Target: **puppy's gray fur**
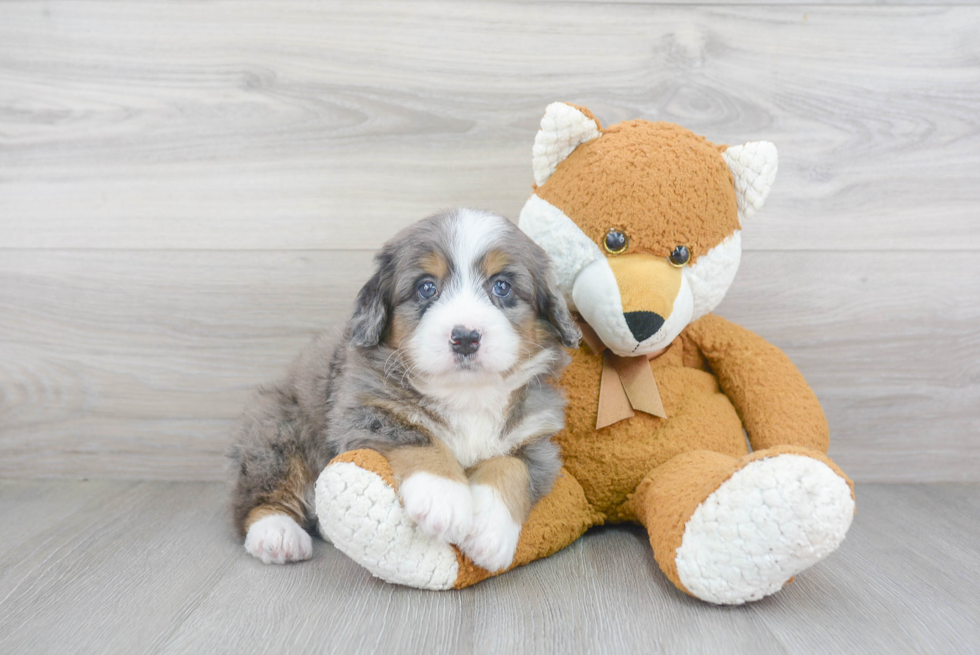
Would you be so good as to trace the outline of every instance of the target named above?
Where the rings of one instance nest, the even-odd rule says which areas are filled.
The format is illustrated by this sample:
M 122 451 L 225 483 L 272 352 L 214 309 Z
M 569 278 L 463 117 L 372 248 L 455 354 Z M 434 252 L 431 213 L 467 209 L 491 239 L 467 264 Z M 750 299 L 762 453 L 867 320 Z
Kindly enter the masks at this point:
M 398 447 L 429 445 L 448 425 L 440 405 L 414 385 L 413 363 L 395 341 L 399 331 L 412 330 L 426 310 L 415 295 L 421 259 L 433 251 L 445 257 L 450 267 L 461 265 L 453 260 L 448 226 L 460 216 L 456 211 L 427 218 L 397 234 L 376 256 L 374 274 L 357 295 L 355 310 L 342 334 L 318 336 L 297 358 L 282 381 L 259 389 L 248 402 L 229 451 L 233 477 L 233 521 L 243 536 L 247 532 L 250 514 L 258 507 L 270 507 L 292 517 L 308 531 L 315 526 L 312 495 L 314 478 L 338 453 L 367 447 L 385 454 Z M 546 428 L 522 440 L 510 453 L 526 462 L 530 478 L 529 497 L 535 502 L 549 491 L 561 465 L 559 449 L 549 438 L 563 427 L 563 397 L 552 385 L 569 359 L 561 346 L 576 347 L 580 334 L 556 285 L 546 254 L 512 224 L 503 220 L 493 246 L 506 253 L 510 263 L 507 273 L 514 292 L 512 302 L 498 305 L 514 325 L 535 325 L 534 347 L 547 355 L 511 395 L 505 432 L 519 430 L 532 417 Z

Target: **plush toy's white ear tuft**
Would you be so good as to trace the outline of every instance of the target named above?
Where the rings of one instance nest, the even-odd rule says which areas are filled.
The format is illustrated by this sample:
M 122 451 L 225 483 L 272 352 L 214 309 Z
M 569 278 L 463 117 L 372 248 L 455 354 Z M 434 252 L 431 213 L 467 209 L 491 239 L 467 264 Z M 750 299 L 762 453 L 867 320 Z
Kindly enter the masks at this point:
M 765 140 L 727 148 L 722 154 L 733 175 L 735 187 L 740 221 L 751 217 L 763 204 L 770 191 L 777 172 L 778 158 L 775 145 Z
M 577 146 L 600 136 L 598 122 L 577 108 L 562 102 L 556 102 L 548 106 L 535 139 L 533 150 L 533 169 L 536 184 L 540 186 L 546 182 L 554 172 L 559 163 L 565 159 Z

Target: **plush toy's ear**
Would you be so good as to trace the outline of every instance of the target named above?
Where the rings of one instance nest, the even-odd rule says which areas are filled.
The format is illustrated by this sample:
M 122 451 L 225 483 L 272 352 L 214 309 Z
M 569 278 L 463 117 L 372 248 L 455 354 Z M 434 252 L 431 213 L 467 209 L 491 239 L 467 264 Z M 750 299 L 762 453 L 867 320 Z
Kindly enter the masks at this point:
M 721 154 L 733 174 L 740 222 L 752 216 L 763 204 L 772 186 L 778 167 L 778 157 L 775 145 L 766 141 L 759 141 L 729 147 Z
M 540 128 L 536 136 L 533 148 L 533 167 L 535 182 L 539 186 L 545 183 L 554 172 L 559 163 L 565 159 L 577 146 L 600 136 L 600 124 L 589 111 L 566 103 L 556 102 L 548 106 L 540 124 Z

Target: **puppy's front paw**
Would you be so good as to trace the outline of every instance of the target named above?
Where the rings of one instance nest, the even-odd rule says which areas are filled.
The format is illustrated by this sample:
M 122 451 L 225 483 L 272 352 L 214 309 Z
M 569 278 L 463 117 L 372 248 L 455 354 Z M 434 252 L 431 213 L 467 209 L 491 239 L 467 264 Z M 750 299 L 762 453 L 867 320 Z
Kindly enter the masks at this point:
M 522 526 L 513 519 L 509 510 L 496 490 L 486 485 L 476 484 L 471 487 L 474 506 L 473 526 L 470 533 L 459 547 L 476 564 L 489 571 L 494 572 L 506 569 L 512 564 Z
M 424 532 L 434 535 L 447 542 L 456 543 L 464 539 L 470 531 L 473 512 L 473 502 L 469 486 L 443 477 L 423 472 L 419 472 L 411 475 L 400 484 L 399 492 L 406 511 Z
M 284 514 L 274 514 L 260 519 L 251 525 L 247 533 L 244 546 L 248 553 L 268 564 L 273 563 L 279 564 L 309 559 L 313 554 L 312 538 L 290 517 Z

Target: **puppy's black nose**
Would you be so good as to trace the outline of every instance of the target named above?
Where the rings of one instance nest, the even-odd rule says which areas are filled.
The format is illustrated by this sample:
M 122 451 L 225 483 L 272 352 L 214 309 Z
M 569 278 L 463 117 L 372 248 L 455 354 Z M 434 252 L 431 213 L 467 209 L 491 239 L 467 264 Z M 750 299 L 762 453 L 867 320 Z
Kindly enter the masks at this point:
M 665 322 L 664 318 L 654 312 L 642 311 L 626 312 L 624 316 L 627 324 L 632 334 L 637 341 L 641 342 L 648 338 L 657 332 Z
M 461 325 L 457 325 L 452 329 L 450 342 L 453 352 L 459 354 L 468 355 L 476 352 L 479 348 L 481 336 L 480 332 L 476 330 L 470 330 Z

